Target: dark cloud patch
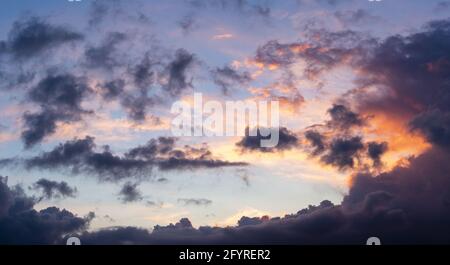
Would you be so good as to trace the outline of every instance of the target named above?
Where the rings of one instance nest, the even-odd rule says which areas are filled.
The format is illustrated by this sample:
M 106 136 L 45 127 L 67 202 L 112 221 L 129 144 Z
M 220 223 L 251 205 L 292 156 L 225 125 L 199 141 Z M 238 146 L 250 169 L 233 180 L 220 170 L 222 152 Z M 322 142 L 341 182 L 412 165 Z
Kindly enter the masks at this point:
M 155 76 L 155 72 L 153 71 L 152 67 L 158 64 L 159 63 L 152 60 L 155 60 L 151 58 L 149 54 L 146 54 L 140 63 L 138 64 L 134 67 L 129 70 L 134 80 L 135 85 L 139 87 L 140 88 L 147 88 L 154 83 Z
M 314 155 L 318 155 L 324 152 L 326 147 L 326 140 L 325 136 L 324 136 L 317 131 L 313 130 L 310 130 L 304 133 L 306 139 L 314 149 L 312 150 L 312 154 Z
M 82 109 L 81 103 L 85 96 L 89 94 L 91 90 L 88 86 L 83 78 L 79 78 L 68 74 L 50 75 L 41 80 L 39 83 L 28 92 L 28 100 L 40 106 L 41 111 L 37 113 L 32 113 L 26 112 L 23 116 L 25 125 L 25 129 L 22 133 L 22 138 L 25 144 L 25 147 L 29 148 L 42 141 L 47 136 L 54 133 L 56 129 L 56 124 L 58 121 L 67 122 L 76 121 L 80 119 L 82 115 L 90 112 Z
M 125 82 L 123 79 L 117 79 L 115 80 L 109 81 L 99 85 L 97 86 L 100 88 L 102 96 L 105 100 L 111 100 L 115 99 L 121 95 L 124 92 Z
M 84 231 L 94 216 L 92 212 L 86 217 L 78 217 L 65 209 L 61 210 L 55 207 L 51 207 L 38 211 L 32 209 L 37 201 L 33 198 L 26 195 L 20 186 L 9 187 L 7 184 L 7 178 L 0 177 L 0 235 L 0 244 L 8 244 L 12 245 L 21 244 L 61 244 L 65 236 Z
M 42 198 L 45 199 L 57 199 L 69 197 L 75 197 L 77 193 L 77 189 L 75 187 L 71 187 L 64 181 L 61 182 L 53 181 L 43 178 L 42 178 L 35 182 L 31 188 L 35 190 L 39 190 L 42 191 Z
M 84 55 L 86 60 L 86 66 L 93 68 L 101 68 L 107 70 L 111 70 L 118 66 L 122 66 L 122 61 L 118 57 L 120 56 L 116 53 L 117 49 L 117 46 L 125 41 L 127 38 L 126 34 L 118 32 L 109 32 L 106 36 L 102 42 L 99 46 L 92 46 L 87 48 Z
M 96 232 L 82 234 L 82 240 L 87 244 L 102 244 L 106 243 L 119 244 L 261 244 L 364 244 L 370 236 L 376 235 L 383 240 L 383 244 L 446 244 L 450 241 L 448 223 L 450 219 L 450 207 L 448 202 L 450 198 L 450 180 L 449 176 L 450 168 L 447 162 L 450 154 L 434 149 L 410 160 L 410 167 L 398 167 L 391 171 L 377 176 L 362 174 L 356 175 L 349 193 L 338 206 L 326 200 L 316 206 L 310 206 L 293 214 L 275 218 L 265 217 L 242 217 L 237 225 L 224 228 L 204 226 L 195 229 L 187 218 L 181 219 L 178 223 L 165 226 L 156 226 L 153 232 L 129 227 L 106 229 Z
M 324 163 L 336 166 L 340 169 L 353 168 L 355 165 L 355 161 L 358 157 L 359 152 L 364 149 L 364 145 L 362 141 L 361 137 L 351 137 L 349 138 L 337 138 L 333 139 L 330 145 L 328 152 L 321 157 L 321 159 Z
M 376 41 L 362 34 L 350 30 L 337 32 L 329 32 L 322 30 L 308 30 L 305 34 L 308 40 L 289 43 L 281 43 L 276 40 L 269 41 L 257 49 L 254 59 L 257 62 L 269 66 L 287 67 L 296 62 L 301 61 L 305 63 L 304 76 L 306 78 L 314 80 L 317 76 L 326 71 L 343 63 L 353 65 L 360 61 L 370 47 L 376 45 Z
M 444 112 L 437 109 L 427 111 L 417 116 L 411 121 L 410 125 L 413 130 L 417 130 L 423 133 L 430 143 L 447 148 L 450 148 L 450 112 Z
M 259 1 L 254 2 L 246 0 L 190 0 L 186 1 L 189 5 L 198 9 L 208 9 L 206 8 L 219 9 L 224 11 L 233 12 L 237 12 L 243 14 L 265 18 L 269 18 L 271 14 L 271 8 L 269 2 Z
M 381 166 L 381 157 L 388 149 L 388 143 L 386 142 L 379 142 L 381 143 L 375 142 L 370 142 L 367 144 L 368 150 L 368 155 L 370 159 L 372 159 L 374 168 L 375 167 L 377 167 Z
M 144 198 L 138 188 L 138 184 L 136 183 L 126 182 L 122 187 L 119 193 L 120 198 L 123 203 L 128 203 L 133 202 L 140 201 Z
M 243 151 L 275 152 L 279 152 L 292 149 L 299 146 L 298 138 L 296 134 L 290 131 L 284 127 L 279 127 L 279 139 L 278 144 L 274 147 L 261 147 L 261 140 L 266 139 L 270 139 L 271 136 L 262 136 L 258 128 L 256 132 L 256 136 L 250 136 L 250 130 L 247 126 L 246 131 L 246 135 L 240 141 L 236 143 L 236 146 L 240 148 L 242 152 Z
M 248 83 L 252 80 L 250 73 L 246 72 L 240 73 L 236 70 L 228 66 L 220 68 L 216 68 L 215 70 L 211 71 L 214 82 L 222 89 L 223 94 L 228 95 L 231 89 L 235 86 L 240 86 L 244 85 Z
M 192 205 L 197 206 L 206 206 L 211 204 L 212 202 L 211 200 L 202 198 L 181 198 L 177 200 L 178 202 L 183 204 L 186 206 Z
M 83 139 L 76 139 L 57 146 L 51 151 L 45 152 L 40 155 L 27 160 L 26 165 L 28 169 L 37 168 L 50 170 L 55 169 L 61 169 L 70 170 L 74 174 L 85 172 L 85 173 L 97 175 L 100 180 L 109 181 L 114 181 L 133 176 L 144 176 L 150 174 L 151 164 L 144 160 L 139 160 L 123 158 L 115 155 L 107 148 L 101 152 L 95 152 L 96 146 L 92 137 L 87 137 Z
M 183 90 L 192 87 L 192 80 L 188 76 L 187 72 L 195 63 L 195 59 L 194 55 L 183 49 L 178 49 L 175 54 L 174 58 L 165 69 L 165 75 L 167 76 L 168 80 L 166 84 L 163 84 L 163 88 L 169 95 L 174 96 L 179 96 Z
M 90 26 L 96 26 L 98 25 L 106 18 L 110 11 L 110 6 L 105 3 L 105 1 L 97 0 L 93 1 L 92 1 L 89 12 L 89 18 L 90 16 L 88 23 Z M 116 2 L 118 1 L 113 1 Z
M 365 122 L 363 118 L 358 114 L 352 111 L 344 105 L 335 104 L 327 111 L 331 118 L 331 120 L 326 124 L 330 127 L 340 130 L 347 130 L 355 126 L 362 126 Z
M 182 19 L 177 22 L 178 26 L 180 27 L 184 34 L 188 34 L 195 30 L 198 26 L 196 22 L 196 20 L 193 14 L 187 14 L 189 15 L 185 15 Z
M 205 168 L 214 168 L 234 166 L 244 166 L 248 164 L 240 162 L 232 162 L 216 159 L 212 155 L 206 145 L 200 148 L 186 146 L 182 149 L 174 148 L 174 139 L 162 137 L 157 140 L 150 140 L 147 144 L 131 149 L 122 156 L 114 154 L 107 146 L 103 148 L 103 151 L 96 151 L 96 146 L 94 142 L 94 138 L 87 136 L 86 138 L 71 140 L 57 146 L 52 150 L 26 160 L 25 164 L 28 169 L 36 168 L 50 170 L 69 170 L 73 174 L 85 173 L 96 176 L 102 181 L 117 181 L 128 178 L 149 178 L 154 167 L 158 168 L 165 171 L 170 170 L 179 170 Z
M 450 1 L 442 1 L 438 3 L 437 3 L 434 9 L 435 12 L 444 12 L 450 9 Z
M 11 30 L 9 33 L 7 41 L 3 42 L 3 50 L 9 52 L 17 59 L 23 59 L 38 55 L 57 47 L 63 44 L 81 40 L 85 37 L 81 34 L 71 30 L 66 26 L 58 26 L 52 25 L 42 19 L 36 17 L 32 17 L 22 21 L 16 21 L 13 25 Z

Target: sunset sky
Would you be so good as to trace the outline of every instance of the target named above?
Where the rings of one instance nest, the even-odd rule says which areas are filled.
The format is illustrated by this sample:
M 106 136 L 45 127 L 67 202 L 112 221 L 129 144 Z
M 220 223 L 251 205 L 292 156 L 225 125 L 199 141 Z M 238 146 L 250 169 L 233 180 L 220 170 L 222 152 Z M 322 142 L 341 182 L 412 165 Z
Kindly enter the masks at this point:
M 31 201 L 28 210 L 39 216 L 52 207 L 69 211 L 82 225 L 72 229 L 64 226 L 54 239 L 36 237 L 23 242 L 40 243 L 55 243 L 59 237 L 82 232 L 89 243 L 105 242 L 100 231 L 113 232 L 129 226 L 147 235 L 158 224 L 159 229 L 212 228 L 237 227 L 267 223 L 271 227 L 299 217 L 301 208 L 311 216 L 316 207 L 342 211 L 345 221 L 330 224 L 357 223 L 356 203 L 363 201 L 366 208 L 370 197 L 387 193 L 374 201 L 397 200 L 391 204 L 380 206 L 389 218 L 414 218 L 406 203 L 414 192 L 427 210 L 425 223 L 432 223 L 443 210 L 450 219 L 447 190 L 422 187 L 440 187 L 430 176 L 438 172 L 439 181 L 450 184 L 448 166 L 440 171 L 427 163 L 435 158 L 447 162 L 450 143 L 450 2 L 439 0 L 384 0 L 377 2 L 362 0 L 289 0 L 284 1 L 220 0 L 181 0 L 177 1 L 135 0 L 83 0 L 79 3 L 60 0 L 37 1 L 27 0 L 3 0 L 0 4 L 0 160 L 1 192 L 0 231 L 7 231 L 1 218 L 23 218 L 7 212 L 13 200 L 21 198 Z M 181 100 L 192 103 L 194 92 L 203 93 L 204 100 L 278 100 L 280 104 L 280 144 L 274 148 L 264 149 L 254 145 L 253 137 L 174 137 L 170 131 L 172 103 Z M 402 184 L 410 172 L 421 172 L 429 178 L 424 185 Z M 434 212 L 427 205 L 428 194 L 437 194 L 448 205 Z M 125 237 L 109 243 L 135 242 L 197 242 L 178 237 L 171 241 L 170 234 L 159 241 L 134 241 Z M 352 241 L 350 233 L 340 237 L 304 241 L 314 243 Z M 374 190 L 364 187 L 372 179 L 381 179 Z M 356 236 L 367 231 L 359 227 L 352 230 Z M 194 234 L 200 243 L 210 242 L 201 235 Z M 238 242 L 228 238 L 211 242 Z M 417 235 L 418 243 L 428 239 Z M 375 231 L 386 231 L 373 224 Z M 427 192 L 421 197 L 422 188 Z

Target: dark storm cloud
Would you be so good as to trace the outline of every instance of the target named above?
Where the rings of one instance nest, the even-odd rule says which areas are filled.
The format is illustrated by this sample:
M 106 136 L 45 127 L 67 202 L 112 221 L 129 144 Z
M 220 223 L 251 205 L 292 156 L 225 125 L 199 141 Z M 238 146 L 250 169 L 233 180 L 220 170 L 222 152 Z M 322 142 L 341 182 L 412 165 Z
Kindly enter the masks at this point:
M 120 198 L 123 203 L 126 203 L 140 201 L 144 198 L 138 188 L 138 184 L 136 183 L 126 182 L 122 187 L 119 193 Z
M 271 152 L 278 152 L 282 151 L 289 150 L 298 146 L 299 144 L 297 135 L 284 127 L 279 127 L 279 139 L 278 144 L 274 147 L 261 147 L 261 140 L 265 139 L 269 139 L 271 137 L 270 135 L 266 137 L 261 135 L 260 131 L 261 130 L 257 129 L 257 136 L 251 136 L 248 126 L 246 129 L 246 135 L 240 141 L 236 143 L 236 146 L 240 148 L 242 152 L 248 151 Z
M 312 154 L 314 155 L 318 155 L 324 152 L 326 147 L 326 139 L 323 135 L 318 132 L 314 130 L 310 130 L 304 133 L 306 139 L 311 145 L 314 149 L 312 150 Z
M 211 204 L 212 202 L 211 200 L 202 198 L 181 198 L 177 200 L 178 202 L 183 204 L 186 206 L 190 205 L 199 206 L 206 206 Z
M 328 152 L 321 157 L 321 161 L 327 164 L 334 165 L 340 169 L 353 168 L 355 165 L 355 159 L 358 159 L 358 155 L 360 151 L 364 149 L 364 145 L 360 137 L 352 137 L 350 138 L 337 138 L 333 139 L 330 145 Z
M 374 168 L 375 167 L 379 167 L 381 164 L 381 157 L 388 149 L 388 143 L 386 142 L 379 142 L 381 143 L 375 142 L 370 142 L 367 144 L 368 148 L 368 155 L 370 159 L 372 159 Z
M 223 94 L 227 95 L 234 86 L 242 86 L 248 83 L 252 80 L 250 73 L 246 72 L 239 73 L 238 71 L 228 66 L 226 66 L 221 68 L 217 68 L 211 71 L 214 82 L 222 89 Z
M 167 83 L 163 85 L 164 90 L 172 96 L 179 96 L 183 90 L 192 87 L 192 80 L 189 80 L 187 71 L 195 64 L 195 59 L 194 55 L 183 49 L 178 49 L 175 54 L 174 58 L 169 64 L 166 68 L 165 73 L 168 79 Z
M 3 42 L 0 46 L 2 46 L 4 51 L 10 52 L 16 59 L 23 59 L 35 56 L 66 43 L 82 40 L 85 37 L 81 34 L 71 30 L 66 26 L 58 26 L 52 25 L 40 18 L 32 17 L 25 20 L 15 22 L 10 30 L 7 41 Z
M 29 148 L 42 141 L 47 136 L 54 133 L 56 129 L 56 123 L 59 121 L 68 122 L 80 120 L 81 116 L 90 112 L 82 109 L 81 103 L 85 96 L 91 92 L 91 90 L 84 79 L 73 76 L 69 74 L 62 74 L 60 75 L 49 75 L 42 80 L 28 92 L 28 100 L 40 106 L 40 112 L 32 113 L 26 112 L 23 116 L 25 129 L 22 133 L 22 138 L 25 144 L 25 147 Z
M 128 178 L 147 178 L 151 176 L 152 170 L 155 167 L 165 171 L 170 170 L 179 170 L 203 168 L 214 168 L 236 166 L 244 166 L 248 164 L 240 162 L 232 162 L 215 159 L 209 150 L 206 146 L 199 148 L 187 146 L 181 149 L 174 148 L 173 143 L 176 139 L 162 137 L 150 140 L 147 144 L 130 149 L 124 156 L 115 155 L 106 145 L 101 152 L 96 151 L 96 146 L 94 142 L 94 138 L 87 136 L 86 138 L 71 140 L 57 146 L 52 150 L 26 160 L 25 164 L 28 169 L 65 170 L 69 170 L 73 174 L 86 173 L 96 176 L 102 181 L 116 181 Z
M 55 207 L 51 207 L 37 211 L 32 208 L 37 201 L 33 198 L 26 195 L 20 186 L 9 187 L 7 184 L 7 178 L 0 177 L 0 235 L 0 244 L 61 244 L 63 237 L 79 232 L 84 231 L 88 226 L 94 215 L 91 213 L 84 218 L 78 217 L 65 209 L 61 210 Z
M 327 111 L 331 118 L 331 120 L 326 124 L 330 127 L 340 130 L 347 130 L 355 126 L 360 126 L 364 125 L 364 119 L 358 114 L 352 111 L 348 107 L 339 104 L 335 104 Z
M 122 65 L 121 61 L 116 53 L 118 45 L 125 41 L 127 38 L 126 34 L 118 32 L 109 32 L 106 36 L 102 42 L 99 46 L 95 46 L 89 47 L 85 50 L 86 65 L 91 68 L 102 68 L 107 70 L 111 70 L 116 67 Z
M 56 199 L 68 197 L 75 197 L 77 193 L 77 189 L 75 187 L 71 187 L 64 181 L 59 182 L 55 181 L 53 181 L 43 178 L 42 178 L 35 182 L 31 188 L 35 190 L 39 190 L 42 191 L 42 197 L 46 199 L 51 199 L 56 198 Z
M 450 50 L 450 20 L 442 20 L 429 23 L 422 31 L 404 36 L 398 35 L 390 37 L 383 41 L 372 51 L 372 55 L 366 60 L 360 62 L 359 67 L 364 74 L 361 78 L 363 83 L 378 86 L 384 92 L 382 97 L 374 97 L 370 94 L 358 94 L 360 108 L 399 115 L 408 119 L 430 109 L 435 109 L 446 112 L 450 111 L 450 93 L 448 87 L 450 72 L 449 54 Z
M 105 229 L 97 232 L 85 232 L 81 237 L 86 244 L 194 244 L 365 244 L 367 238 L 375 235 L 381 239 L 383 244 L 445 244 L 450 242 L 448 223 L 450 219 L 450 208 L 449 204 L 450 194 L 450 168 L 448 164 L 449 154 L 441 150 L 433 149 L 418 157 L 411 159 L 409 168 L 398 167 L 391 171 L 377 176 L 361 174 L 355 176 L 349 192 L 340 205 L 335 205 L 329 201 L 324 201 L 317 206 L 310 206 L 293 214 L 282 217 L 271 218 L 266 216 L 258 218 L 241 217 L 237 225 L 224 228 L 204 226 L 195 229 L 189 220 L 184 218 L 177 223 L 166 226 L 156 226 L 153 232 L 133 227 Z

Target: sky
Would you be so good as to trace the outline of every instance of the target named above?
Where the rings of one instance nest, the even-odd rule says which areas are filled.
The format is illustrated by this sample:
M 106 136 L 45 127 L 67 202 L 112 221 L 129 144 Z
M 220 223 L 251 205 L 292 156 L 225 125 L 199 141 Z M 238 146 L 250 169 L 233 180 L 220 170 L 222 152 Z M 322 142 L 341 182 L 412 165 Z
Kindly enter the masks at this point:
M 21 1 L 5 0 L 0 3 L 0 221 L 0 244 L 56 244 L 68 236 L 78 233 L 84 242 L 95 244 L 250 243 L 346 243 L 365 242 L 365 236 L 378 233 L 392 243 L 449 243 L 450 237 L 445 233 L 435 234 L 427 228 L 431 225 L 443 229 L 450 218 L 448 169 L 450 129 L 449 90 L 450 62 L 450 1 L 386 0 L 375 2 L 364 0 L 288 0 L 284 1 L 220 0 L 143 0 Z M 192 105 L 194 93 L 202 93 L 204 100 L 228 101 L 249 100 L 279 101 L 280 105 L 280 141 L 277 147 L 262 148 L 257 144 L 262 136 L 205 137 L 173 136 L 171 105 L 180 100 Z M 31 231 L 25 225 L 36 221 L 34 236 L 17 231 Z

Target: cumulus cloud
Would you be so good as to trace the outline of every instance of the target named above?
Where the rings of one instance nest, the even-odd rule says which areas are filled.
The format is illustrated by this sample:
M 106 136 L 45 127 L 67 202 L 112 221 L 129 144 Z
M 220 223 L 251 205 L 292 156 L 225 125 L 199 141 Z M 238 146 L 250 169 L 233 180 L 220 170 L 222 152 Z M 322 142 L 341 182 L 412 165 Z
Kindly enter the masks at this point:
M 25 59 L 39 55 L 63 44 L 83 40 L 84 36 L 80 33 L 73 31 L 66 26 L 52 25 L 43 19 L 36 17 L 32 17 L 24 20 L 16 21 L 9 32 L 8 39 L 1 44 L 1 50 L 11 53 L 16 59 Z
M 261 147 L 261 140 L 266 139 L 270 139 L 271 136 L 262 136 L 259 129 L 252 129 L 256 130 L 256 136 L 250 136 L 250 130 L 247 126 L 246 130 L 246 134 L 240 141 L 235 144 L 242 152 L 248 151 L 271 152 L 278 152 L 288 150 L 296 147 L 299 145 L 298 138 L 295 133 L 292 132 L 287 129 L 288 128 L 282 127 L 279 128 L 279 139 L 278 144 L 274 147 Z
M 190 205 L 199 206 L 206 206 L 211 204 L 212 202 L 211 200 L 202 198 L 180 198 L 177 200 L 179 204 L 180 203 L 184 204 L 186 206 Z

